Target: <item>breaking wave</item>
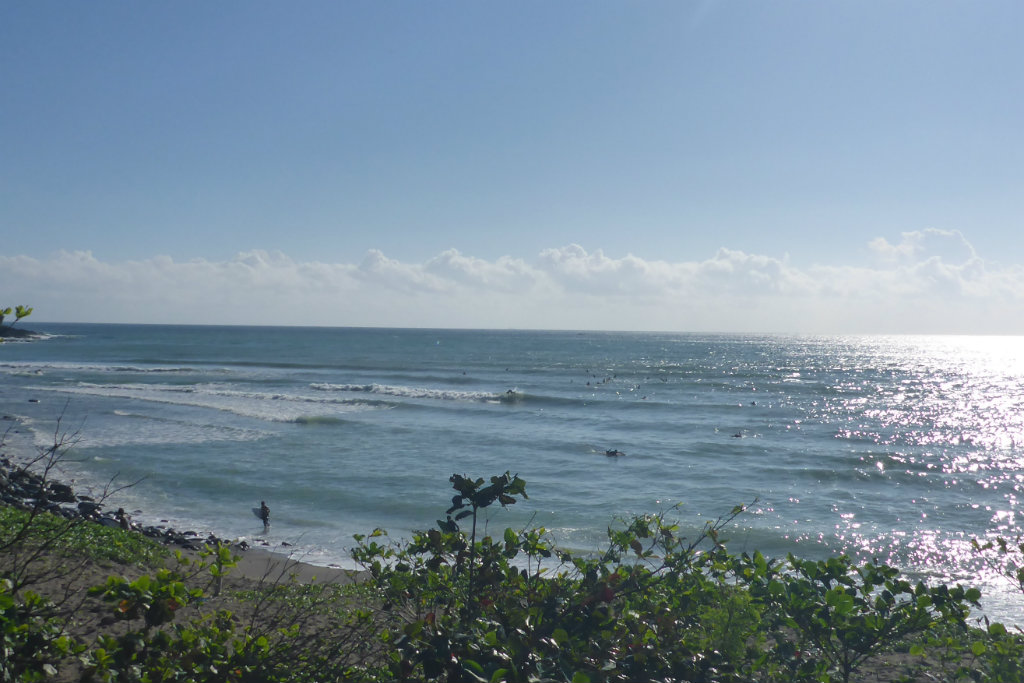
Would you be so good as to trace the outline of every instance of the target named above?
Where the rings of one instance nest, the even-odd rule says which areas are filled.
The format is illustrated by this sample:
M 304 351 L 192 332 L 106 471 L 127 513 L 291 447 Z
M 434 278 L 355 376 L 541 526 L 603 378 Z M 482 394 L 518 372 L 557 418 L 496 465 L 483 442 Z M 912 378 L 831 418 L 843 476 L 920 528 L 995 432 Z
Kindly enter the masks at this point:
M 345 384 L 316 383 L 309 385 L 312 389 L 325 392 L 344 392 L 373 394 L 403 398 L 460 401 L 493 401 L 500 400 L 504 394 L 489 392 L 451 390 L 377 384 Z

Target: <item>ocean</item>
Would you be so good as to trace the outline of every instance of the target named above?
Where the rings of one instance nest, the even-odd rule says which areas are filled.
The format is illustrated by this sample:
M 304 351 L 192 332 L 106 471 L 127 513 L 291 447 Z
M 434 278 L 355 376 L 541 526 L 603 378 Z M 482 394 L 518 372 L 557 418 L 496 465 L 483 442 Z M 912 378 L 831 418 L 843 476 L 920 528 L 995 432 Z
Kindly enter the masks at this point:
M 527 481 L 528 500 L 488 511 L 488 528 L 544 526 L 561 547 L 586 552 L 601 548 L 607 529 L 634 515 L 667 511 L 691 533 L 740 504 L 751 504 L 724 535 L 731 550 L 819 558 L 838 553 L 893 563 L 915 578 L 974 585 L 984 590 L 986 615 L 1016 624 L 1024 596 L 986 568 L 969 541 L 1019 534 L 1018 509 L 1024 475 L 1024 339 L 1007 337 L 879 336 L 821 337 L 690 334 L 398 329 L 34 324 L 45 339 L 0 343 L 0 391 L 4 452 L 26 458 L 62 437 L 70 444 L 59 474 L 82 492 L 117 488 L 107 507 L 125 507 L 136 521 L 263 543 L 312 563 L 351 566 L 352 535 L 382 527 L 396 540 L 434 525 L 451 502 L 451 474 L 485 477 L 510 471 Z M 252 511 L 264 499 L 272 510 L 267 534 Z

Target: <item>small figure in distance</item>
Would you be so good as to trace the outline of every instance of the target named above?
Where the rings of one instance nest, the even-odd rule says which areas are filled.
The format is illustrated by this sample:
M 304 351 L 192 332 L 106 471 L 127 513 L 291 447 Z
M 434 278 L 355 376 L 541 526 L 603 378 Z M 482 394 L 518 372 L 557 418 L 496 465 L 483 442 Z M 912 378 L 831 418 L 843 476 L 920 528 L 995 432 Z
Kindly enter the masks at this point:
M 270 510 L 265 501 L 261 501 L 259 512 L 260 519 L 263 521 L 264 527 L 264 532 L 268 531 L 270 526 Z
M 131 524 L 123 508 L 118 508 L 118 509 L 115 515 L 115 519 L 123 530 L 128 530 L 131 528 Z
M 625 456 L 625 453 L 617 449 L 610 449 L 605 452 L 606 456 L 611 457 Z

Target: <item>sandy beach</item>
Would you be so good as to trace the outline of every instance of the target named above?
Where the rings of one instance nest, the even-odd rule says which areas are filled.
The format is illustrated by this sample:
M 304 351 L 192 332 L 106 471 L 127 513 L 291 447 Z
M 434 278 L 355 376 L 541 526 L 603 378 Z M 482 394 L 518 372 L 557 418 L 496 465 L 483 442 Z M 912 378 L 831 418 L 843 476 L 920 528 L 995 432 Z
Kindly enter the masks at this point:
M 232 549 L 239 559 L 237 566 L 231 569 L 231 574 L 239 578 L 254 581 L 266 580 L 273 581 L 285 580 L 305 584 L 315 583 L 326 584 L 350 584 L 359 580 L 360 572 L 354 570 L 313 565 L 291 558 L 287 555 L 260 547 L 251 547 L 243 550 L 234 545 Z

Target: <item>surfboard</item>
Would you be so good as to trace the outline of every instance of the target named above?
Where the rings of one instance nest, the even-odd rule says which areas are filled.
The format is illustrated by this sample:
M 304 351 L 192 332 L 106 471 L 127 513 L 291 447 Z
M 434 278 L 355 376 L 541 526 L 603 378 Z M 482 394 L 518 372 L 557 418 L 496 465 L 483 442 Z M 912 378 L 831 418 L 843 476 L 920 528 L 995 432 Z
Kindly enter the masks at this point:
M 259 507 L 255 507 L 251 509 L 253 513 L 256 518 L 261 520 L 262 521 L 261 509 Z

